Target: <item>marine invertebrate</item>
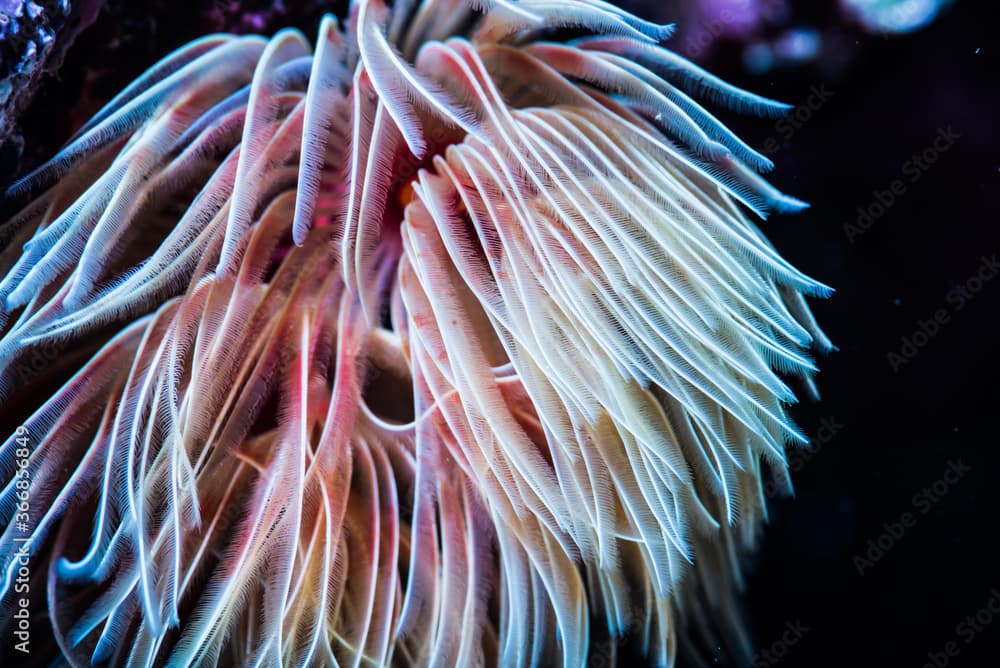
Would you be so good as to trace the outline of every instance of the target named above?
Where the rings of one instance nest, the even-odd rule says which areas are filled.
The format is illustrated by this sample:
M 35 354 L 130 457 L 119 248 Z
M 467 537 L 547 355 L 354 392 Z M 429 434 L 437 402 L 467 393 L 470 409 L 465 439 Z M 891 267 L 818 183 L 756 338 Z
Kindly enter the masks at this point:
M 33 548 L 35 592 L 44 592 L 58 649 L 79 663 L 202 665 L 584 664 L 594 617 L 608 634 L 636 633 L 652 660 L 672 663 L 680 615 L 730 614 L 740 552 L 752 543 L 763 513 L 761 482 L 766 464 L 784 477 L 784 443 L 803 439 L 783 410 L 795 397 L 777 373 L 811 377 L 810 347 L 826 345 L 801 296 L 826 292 L 781 259 L 744 212 L 801 208 L 756 174 L 771 164 L 727 130 L 695 98 L 770 116 L 787 108 L 716 80 L 660 45 L 671 33 L 598 0 L 396 0 L 356 0 L 344 22 L 326 17 L 314 52 L 295 30 L 260 37 L 209 36 L 169 56 L 112 101 L 53 160 L 12 186 L 8 194 L 26 205 L 1 228 L 0 397 L 24 421 L 0 449 L 2 590 L 9 605 L 19 568 L 14 548 L 24 538 Z M 23 372 L 45 346 L 63 346 L 60 364 Z M 19 509 L 18 479 L 31 480 L 30 503 Z M 68 376 L 46 399 L 47 383 Z

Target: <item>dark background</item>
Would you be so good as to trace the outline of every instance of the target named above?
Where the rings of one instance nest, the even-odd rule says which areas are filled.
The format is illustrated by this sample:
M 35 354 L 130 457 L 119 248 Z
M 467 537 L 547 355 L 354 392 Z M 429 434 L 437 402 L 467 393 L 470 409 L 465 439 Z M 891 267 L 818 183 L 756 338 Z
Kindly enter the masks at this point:
M 692 56 L 728 81 L 793 104 L 806 104 L 816 87 L 834 93 L 827 102 L 804 107 L 799 127 L 722 116 L 754 147 L 768 146 L 777 165 L 772 180 L 785 191 L 813 204 L 805 213 L 775 218 L 761 225 L 785 257 L 838 292 L 830 300 L 814 303 L 815 314 L 839 350 L 821 361 L 821 403 L 805 402 L 793 410 L 801 427 L 815 439 L 811 450 L 791 455 L 797 499 L 773 498 L 771 521 L 748 579 L 748 613 L 759 654 L 756 665 L 819 666 L 829 665 L 1000 666 L 1000 613 L 979 630 L 958 626 L 991 603 L 1000 611 L 995 492 L 1000 486 L 996 417 L 1000 394 L 1000 362 L 995 350 L 1000 275 L 959 305 L 958 292 L 1000 248 L 997 195 L 1000 190 L 1000 155 L 995 123 L 1000 109 L 996 23 L 987 1 L 960 0 L 930 26 L 908 36 L 870 34 L 844 20 L 833 1 L 794 1 L 788 23 L 815 26 L 823 36 L 823 49 L 815 60 L 759 75 L 746 72 L 740 43 L 723 41 Z M 21 168 L 52 152 L 106 98 L 170 49 L 210 30 L 271 31 L 290 22 L 313 34 L 322 2 L 285 0 L 285 11 L 264 11 L 252 26 L 228 9 L 232 2 L 187 3 L 195 9 L 179 12 L 176 3 L 109 1 L 96 24 L 82 34 L 55 78 L 44 87 L 22 122 L 26 148 Z M 949 129 L 961 136 L 914 180 L 912 156 L 932 147 L 939 130 Z M 898 179 L 901 191 L 867 230 L 845 230 Z M 623 0 L 622 4 L 670 21 L 669 7 L 657 1 Z M 782 640 L 789 624 L 807 630 L 793 642 Z M 956 480 L 948 470 L 969 470 Z M 675 38 L 685 44 L 684 25 Z
M 788 652 L 781 665 L 829 665 L 849 656 L 870 665 L 997 665 L 1000 616 L 973 637 L 958 625 L 991 602 L 1000 611 L 996 507 L 1000 370 L 996 349 L 1000 280 L 985 283 L 978 295 L 962 303 L 951 291 L 977 273 L 984 257 L 1000 252 L 999 208 L 1000 160 L 995 124 L 1000 96 L 997 47 L 986 2 L 959 2 L 933 25 L 907 36 L 860 35 L 821 62 L 756 78 L 742 74 L 738 55 L 720 55 L 715 70 L 729 79 L 793 104 L 805 103 L 814 85 L 823 85 L 834 94 L 775 154 L 775 183 L 813 205 L 806 213 L 772 220 L 763 226 L 783 255 L 838 291 L 831 300 L 813 304 L 818 319 L 840 350 L 822 362 L 821 403 L 800 405 L 795 411 L 804 430 L 814 437 L 813 452 L 791 460 L 798 463 L 795 500 L 778 499 L 748 591 L 757 646 L 763 649 L 780 640 L 788 622 L 800 621 L 810 630 Z M 904 182 L 907 190 L 859 237 L 844 228 L 857 223 L 859 207 L 869 208 L 896 178 Z M 912 183 L 906 162 L 932 145 L 938 129 L 950 128 L 962 136 Z M 948 322 L 902 365 L 888 354 L 905 352 L 903 338 L 920 341 L 921 321 L 930 321 L 943 308 Z M 971 469 L 952 485 L 943 479 L 951 464 L 960 462 Z M 818 438 L 824 418 L 838 426 L 830 439 Z M 913 519 L 895 537 L 904 512 Z M 941 655 L 951 640 L 959 656 Z M 761 136 L 748 124 L 743 136 Z
M 816 442 L 794 477 L 798 498 L 777 501 L 749 589 L 751 617 L 758 646 L 765 649 L 781 638 L 787 622 L 799 620 L 810 629 L 780 665 L 830 665 L 850 656 L 863 665 L 1000 666 L 1000 614 L 968 643 L 969 633 L 956 627 L 991 601 L 1000 612 L 1000 581 L 996 501 L 1000 455 L 996 419 L 1000 402 L 1000 361 L 996 352 L 1000 275 L 960 308 L 949 292 L 975 275 L 984 257 L 1000 252 L 1000 156 L 996 122 L 1000 108 L 997 41 L 988 2 L 959 2 L 931 26 L 907 36 L 858 35 L 857 40 L 840 40 L 840 51 L 810 66 L 753 77 L 742 74 L 738 56 L 720 56 L 715 70 L 724 77 L 793 104 L 804 104 L 815 84 L 835 93 L 775 154 L 775 183 L 812 204 L 812 209 L 793 217 L 778 217 L 762 226 L 780 251 L 796 265 L 838 290 L 831 300 L 814 304 L 816 316 L 840 350 L 821 362 L 822 403 L 801 405 L 795 412 L 805 433 L 818 437 L 824 418 L 843 426 L 826 442 Z M 845 228 L 897 179 L 905 182 L 906 190 L 865 233 L 850 240 Z M 939 129 L 950 128 L 962 136 L 912 184 L 905 163 L 931 145 Z M 947 323 L 909 360 L 893 369 L 888 355 L 900 351 L 939 309 L 947 311 Z M 959 461 L 971 469 L 939 497 L 949 463 Z M 759 147 L 775 128 L 755 122 L 741 132 Z M 899 522 L 905 512 L 914 518 L 897 541 L 884 525 Z M 940 656 L 949 641 L 955 641 L 959 656 Z M 867 552 L 879 540 L 889 550 Z M 882 557 L 869 566 L 854 558 Z

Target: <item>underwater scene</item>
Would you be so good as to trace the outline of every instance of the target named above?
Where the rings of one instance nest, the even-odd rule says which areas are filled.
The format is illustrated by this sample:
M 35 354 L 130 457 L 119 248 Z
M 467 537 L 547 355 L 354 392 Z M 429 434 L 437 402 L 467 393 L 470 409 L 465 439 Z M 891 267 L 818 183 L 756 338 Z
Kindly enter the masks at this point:
M 969 0 L 0 0 L 0 666 L 606 667 L 991 666 L 1000 659 L 1000 532 L 992 478 L 998 455 L 1000 256 L 1000 70 L 991 3 Z

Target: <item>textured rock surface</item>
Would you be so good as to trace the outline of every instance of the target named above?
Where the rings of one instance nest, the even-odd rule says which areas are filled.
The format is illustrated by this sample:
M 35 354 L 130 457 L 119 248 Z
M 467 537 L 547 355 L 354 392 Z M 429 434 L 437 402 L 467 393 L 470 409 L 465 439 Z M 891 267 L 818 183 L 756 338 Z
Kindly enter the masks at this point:
M 57 71 L 68 46 L 72 44 L 79 31 L 91 24 L 101 6 L 101 0 L 84 0 L 71 2 L 67 0 L 0 0 L 0 142 L 3 146 L 3 163 L 17 158 L 23 148 L 23 138 L 15 132 L 16 123 L 20 115 L 28 106 L 45 75 Z
M 8 182 L 14 174 L 28 171 L 64 143 L 75 129 L 131 80 L 170 51 L 202 35 L 218 32 L 269 34 L 290 25 L 313 35 L 324 12 L 344 15 L 346 0 L 127 0 L 0 0 L 0 35 L 0 180 Z
M 26 97 L 25 92 L 31 89 L 54 47 L 57 30 L 65 23 L 71 9 L 66 0 L 47 3 L 26 2 L 22 0 L 1 0 L 0 5 L 0 131 L 5 136 L 18 109 Z

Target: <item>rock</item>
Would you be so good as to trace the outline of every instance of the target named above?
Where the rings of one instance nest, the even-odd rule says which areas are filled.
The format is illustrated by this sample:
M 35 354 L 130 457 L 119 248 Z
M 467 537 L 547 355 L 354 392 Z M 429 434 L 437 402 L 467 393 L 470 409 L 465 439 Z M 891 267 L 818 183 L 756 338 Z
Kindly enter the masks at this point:
M 101 7 L 102 0 L 25 0 L 0 0 L 0 146 L 0 165 L 6 173 L 23 149 L 23 138 L 15 131 L 18 118 L 30 103 L 39 85 L 47 75 L 58 70 L 63 56 L 80 31 L 92 23 Z

